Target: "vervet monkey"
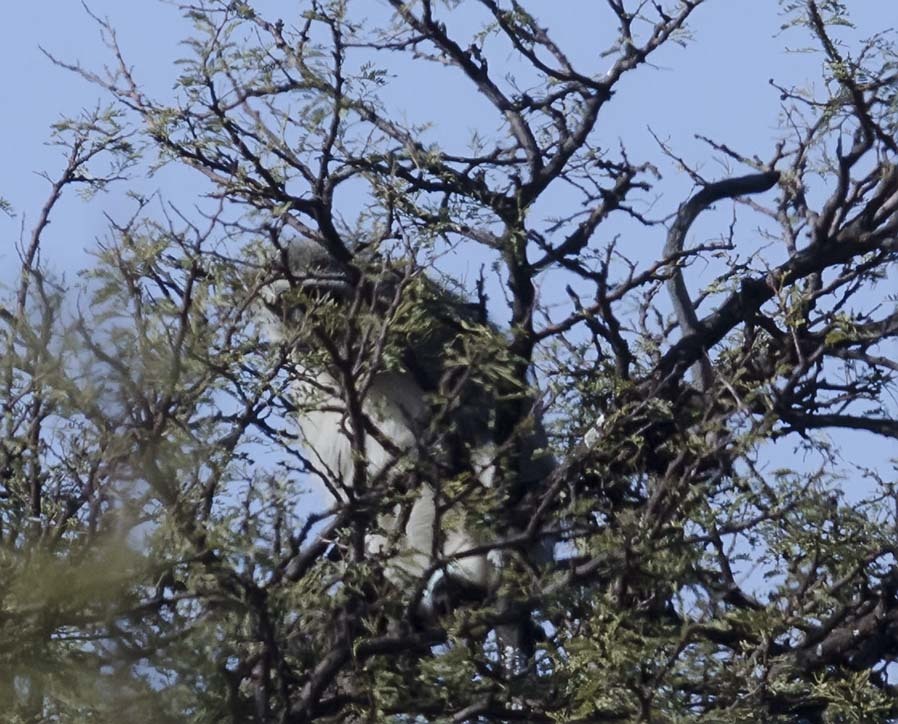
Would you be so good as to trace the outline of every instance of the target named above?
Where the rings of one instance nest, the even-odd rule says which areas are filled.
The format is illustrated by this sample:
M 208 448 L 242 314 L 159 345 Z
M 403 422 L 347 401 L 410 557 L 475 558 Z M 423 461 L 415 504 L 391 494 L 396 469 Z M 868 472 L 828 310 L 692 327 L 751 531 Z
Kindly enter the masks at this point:
M 429 615 L 442 606 L 456 605 L 458 596 L 482 596 L 495 587 L 507 552 L 490 551 L 490 545 L 515 533 L 489 518 L 484 501 L 498 493 L 496 474 L 515 477 L 513 488 L 520 490 L 544 480 L 554 468 L 531 389 L 517 392 L 535 408 L 515 440 L 497 441 L 495 432 L 498 380 L 506 371 L 499 358 L 506 347 L 502 334 L 488 323 L 482 306 L 465 302 L 418 271 L 362 259 L 353 264 L 340 263 L 311 241 L 293 241 L 281 256 L 282 277 L 262 287 L 268 339 L 293 345 L 296 420 L 307 457 L 334 497 L 346 502 L 355 497 L 398 501 L 380 506 L 373 531 L 366 536 L 365 549 L 372 558 L 382 559 L 386 577 L 400 587 L 420 591 L 419 610 Z M 515 669 L 520 669 L 532 652 L 533 642 L 519 625 L 496 629 L 500 647 Z M 534 565 L 551 558 L 551 542 L 537 541 L 522 554 Z M 510 462 L 499 465 L 500 456 L 509 447 L 515 451 Z

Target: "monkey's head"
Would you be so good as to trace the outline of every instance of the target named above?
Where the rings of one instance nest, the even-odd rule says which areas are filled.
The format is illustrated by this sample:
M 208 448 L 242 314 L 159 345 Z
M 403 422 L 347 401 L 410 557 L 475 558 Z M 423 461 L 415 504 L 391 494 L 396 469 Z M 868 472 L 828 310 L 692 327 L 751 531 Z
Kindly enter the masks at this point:
M 354 302 L 365 302 L 366 288 L 370 286 L 365 273 L 356 264 L 339 261 L 318 244 L 306 239 L 297 239 L 268 256 L 261 271 L 261 284 L 257 288 L 257 300 L 254 304 L 255 313 L 262 326 L 263 336 L 270 342 L 282 341 L 287 331 L 294 332 L 310 321 L 319 323 L 325 319 L 338 320 L 351 308 Z
M 338 261 L 323 248 L 309 240 L 297 239 L 281 250 L 271 259 L 269 272 L 274 280 L 262 289 L 266 304 L 288 303 L 288 296 L 296 297 L 296 301 L 311 302 L 328 299 L 342 302 L 352 297 L 354 284 L 359 278 L 358 270 L 347 264 Z

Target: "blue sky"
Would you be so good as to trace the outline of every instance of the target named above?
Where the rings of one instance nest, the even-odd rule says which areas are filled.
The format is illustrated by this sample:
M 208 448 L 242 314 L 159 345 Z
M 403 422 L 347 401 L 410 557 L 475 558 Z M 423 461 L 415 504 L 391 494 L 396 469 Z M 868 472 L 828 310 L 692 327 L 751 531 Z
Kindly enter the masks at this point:
M 820 63 L 815 56 L 786 53 L 785 48 L 805 42 L 797 33 L 777 34 L 783 20 L 776 0 L 711 0 L 697 12 L 692 27 L 696 40 L 685 50 L 672 46 L 657 56 L 655 72 L 640 72 L 625 81 L 601 132 L 612 144 L 618 136 L 649 154 L 655 153 L 645 131 L 648 123 L 682 153 L 699 160 L 708 154 L 692 140 L 692 133 L 714 134 L 745 150 L 766 153 L 777 124 L 778 98 L 766 80 L 773 77 L 784 83 L 817 77 Z M 0 33 L 0 62 L 7 71 L 0 92 L 2 115 L 0 192 L 17 210 L 35 213 L 47 185 L 34 172 L 57 168 L 59 153 L 43 146 L 50 124 L 62 116 L 96 104 L 102 93 L 66 71 L 53 66 L 40 50 L 40 45 L 61 58 L 98 68 L 111 60 L 80 0 L 38 0 L 7 4 Z M 178 42 L 191 30 L 174 5 L 154 0 L 91 0 L 92 11 L 111 20 L 137 75 L 156 98 L 169 98 L 177 70 L 172 61 L 186 51 Z M 455 73 L 448 69 L 434 88 L 431 66 L 405 64 L 392 87 L 389 103 L 415 120 L 437 120 L 433 134 L 442 141 L 465 140 L 469 128 L 490 111 Z M 542 18 L 583 68 L 599 71 L 611 61 L 597 57 L 613 30 L 600 3 L 590 0 L 530 3 L 531 8 L 552 7 Z M 898 24 L 898 5 L 880 0 L 857 0 L 856 18 L 862 31 Z M 79 243 L 68 234 L 60 250 L 67 257 L 87 241 L 93 225 L 80 226 Z M 298 6 L 291 2 L 268 0 L 254 4 L 289 19 L 286 9 Z M 459 28 L 471 27 L 476 14 L 464 6 L 456 15 Z M 368 6 L 374 16 L 383 14 L 383 0 L 369 0 Z M 892 19 L 882 15 L 891 6 Z M 419 79 L 429 91 L 422 95 Z
M 708 178 L 726 174 L 693 135 L 706 134 L 749 154 L 770 157 L 780 112 L 779 93 L 767 83 L 771 77 L 783 84 L 820 82 L 820 56 L 787 51 L 807 44 L 806 37 L 794 31 L 779 32 L 783 21 L 777 0 L 710 0 L 696 12 L 691 27 L 695 38 L 686 49 L 670 46 L 653 58 L 654 66 L 624 80 L 600 127 L 599 142 L 612 147 L 625 140 L 633 159 L 658 159 L 649 126 L 682 156 L 702 167 Z M 8 282 L 16 264 L 12 246 L 24 213 L 26 226 L 36 216 L 46 194 L 47 184 L 36 172 L 56 173 L 61 165 L 60 151 L 45 145 L 50 125 L 61 116 L 94 106 L 103 97 L 100 91 L 68 72 L 52 65 L 39 49 L 39 45 L 65 60 L 97 68 L 112 61 L 93 23 L 78 0 L 35 0 L 7 3 L 0 28 L 0 61 L 7 72 L 0 87 L 0 191 L 19 215 L 14 219 L 0 218 L 0 280 Z M 108 17 L 117 29 L 121 46 L 150 94 L 161 100 L 169 99 L 178 71 L 173 61 L 186 51 L 178 42 L 191 31 L 175 6 L 154 0 L 91 0 L 90 7 L 98 15 Z M 451 68 L 433 77 L 433 67 L 406 63 L 391 68 L 397 75 L 385 92 L 387 106 L 413 120 L 433 122 L 432 138 L 448 145 L 464 143 L 473 127 L 498 124 L 491 111 Z M 529 3 L 554 32 L 557 40 L 587 72 L 602 72 L 612 61 L 599 55 L 614 31 L 603 3 L 592 0 L 541 0 Z M 56 271 L 71 276 L 88 262 L 85 253 L 105 231 L 104 211 L 115 213 L 124 201 L 112 193 L 85 204 L 72 195 L 63 202 L 45 238 L 44 257 Z M 898 4 L 893 0 L 853 0 L 860 36 L 898 24 Z M 689 192 L 689 183 L 668 166 L 653 213 L 656 217 L 671 213 Z M 158 176 L 168 198 L 188 203 L 201 182 L 187 172 Z M 267 0 L 253 5 L 289 22 L 294 2 Z M 475 25 L 477 4 L 470 2 L 455 12 L 451 27 L 469 28 Z M 638 256 L 658 257 L 663 233 L 633 242 L 645 248 L 628 249 Z M 356 3 L 376 16 L 385 13 L 383 0 Z M 551 196 L 545 213 L 552 213 L 551 204 L 564 199 Z M 504 61 L 498 57 L 490 62 L 493 70 Z M 876 445 L 877 456 L 887 451 Z
M 697 161 L 708 158 L 707 150 L 692 138 L 694 133 L 709 134 L 747 152 L 767 156 L 777 124 L 778 94 L 766 83 L 770 77 L 786 83 L 819 77 L 819 58 L 785 51 L 806 42 L 798 33 L 778 33 L 783 20 L 776 0 L 711 0 L 694 15 L 692 44 L 685 50 L 672 45 L 655 57 L 656 69 L 627 78 L 602 124 L 601 136 L 610 145 L 624 139 L 634 155 L 657 156 L 656 148 L 647 131 L 648 125 L 687 158 Z M 0 193 L 19 212 L 33 218 L 41 204 L 48 184 L 35 173 L 44 169 L 52 174 L 60 165 L 59 150 L 44 146 L 50 124 L 62 116 L 96 104 L 103 94 L 67 71 L 53 66 L 40 50 L 40 45 L 61 58 L 97 68 L 111 60 L 80 0 L 36 0 L 7 4 L 0 32 L 0 61 L 7 70 L 0 92 L 0 105 L 5 111 L 0 122 Z M 186 51 L 178 42 L 191 30 L 173 4 L 152 0 L 91 0 L 92 11 L 111 20 L 138 78 L 159 99 L 169 98 L 177 71 L 173 61 Z M 450 68 L 441 74 L 435 87 L 432 67 L 404 63 L 387 92 L 387 103 L 413 120 L 434 120 L 433 137 L 443 143 L 464 142 L 470 129 L 488 119 L 491 111 Z M 614 31 L 603 4 L 590 0 L 540 1 L 529 6 L 552 8 L 541 17 L 582 68 L 599 73 L 611 60 L 598 57 Z M 68 198 L 45 241 L 57 270 L 71 272 L 84 264 L 83 252 L 104 229 L 102 198 L 86 206 Z M 855 18 L 863 32 L 898 23 L 898 4 L 880 0 L 857 0 Z M 0 264 L 8 268 L 7 239 L 15 237 L 20 219 L 0 221 Z M 468 3 L 452 16 L 457 28 L 474 27 L 476 3 Z M 668 214 L 688 189 L 673 173 L 670 198 L 658 210 Z M 190 196 L 192 179 L 168 178 L 168 197 Z M 288 20 L 292 2 L 267 0 L 254 5 Z M 384 0 L 356 3 L 375 16 L 384 15 Z M 724 172 L 707 160 L 703 168 L 711 175 Z M 882 9 L 891 7 L 892 18 L 884 17 Z

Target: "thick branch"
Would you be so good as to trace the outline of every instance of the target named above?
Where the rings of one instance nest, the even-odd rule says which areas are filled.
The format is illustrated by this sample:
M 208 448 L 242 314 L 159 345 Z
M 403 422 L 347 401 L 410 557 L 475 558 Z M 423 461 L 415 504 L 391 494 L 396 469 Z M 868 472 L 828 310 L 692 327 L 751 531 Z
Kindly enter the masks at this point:
M 776 170 L 722 180 L 706 185 L 679 208 L 676 218 L 670 229 L 664 249 L 664 256 L 669 259 L 681 258 L 689 229 L 699 215 L 711 205 L 719 200 L 764 192 L 773 187 L 781 176 Z M 668 281 L 667 286 L 683 338 L 699 334 L 702 330 L 685 282 L 679 262 L 675 267 Z M 697 384 L 704 390 L 708 389 L 712 381 L 710 366 L 705 358 L 703 349 L 695 372 Z

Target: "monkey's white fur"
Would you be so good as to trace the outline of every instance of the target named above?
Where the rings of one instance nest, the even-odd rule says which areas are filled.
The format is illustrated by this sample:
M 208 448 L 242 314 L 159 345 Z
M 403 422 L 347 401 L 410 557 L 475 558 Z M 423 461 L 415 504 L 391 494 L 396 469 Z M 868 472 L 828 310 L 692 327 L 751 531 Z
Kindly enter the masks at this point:
M 397 530 L 405 517 L 399 505 L 392 513 L 381 516 L 378 522 L 385 534 L 371 534 L 366 541 L 367 550 L 374 555 L 387 557 L 386 574 L 396 585 L 406 585 L 419 580 L 436 562 L 450 559 L 445 572 L 467 584 L 487 589 L 494 580 L 496 569 L 486 555 L 464 555 L 479 545 L 477 539 L 461 526 L 435 531 L 436 501 L 433 487 L 425 483 L 417 491 L 401 533 Z M 351 432 L 341 399 L 335 393 L 338 387 L 330 375 L 300 370 L 293 391 L 301 410 L 295 417 L 309 458 L 322 474 L 339 486 L 352 487 L 354 467 Z M 396 372 L 382 372 L 373 379 L 363 403 L 363 411 L 370 421 L 400 452 L 400 458 L 414 454 L 416 431 L 424 426 L 428 411 L 424 399 L 425 394 L 409 376 Z M 402 464 L 371 435 L 365 435 L 366 474 L 369 480 L 374 479 L 387 468 Z M 492 480 L 492 469 L 487 451 L 480 451 L 478 477 L 483 485 L 489 486 Z M 427 583 L 428 594 L 445 573 L 438 569 Z

